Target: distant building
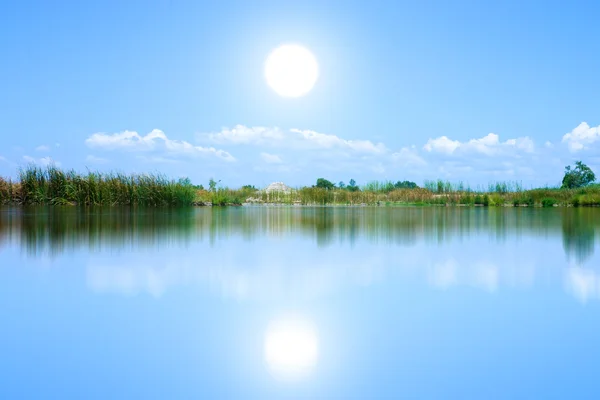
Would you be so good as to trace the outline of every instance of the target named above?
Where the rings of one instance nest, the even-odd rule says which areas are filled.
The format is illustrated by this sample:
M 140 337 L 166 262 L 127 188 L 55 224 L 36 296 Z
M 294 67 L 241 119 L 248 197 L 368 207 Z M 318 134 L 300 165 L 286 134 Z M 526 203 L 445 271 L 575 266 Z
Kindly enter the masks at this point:
M 267 186 L 264 190 L 266 193 L 279 192 L 286 193 L 286 194 L 290 193 L 292 189 L 288 186 L 286 185 L 282 182 L 274 182 Z

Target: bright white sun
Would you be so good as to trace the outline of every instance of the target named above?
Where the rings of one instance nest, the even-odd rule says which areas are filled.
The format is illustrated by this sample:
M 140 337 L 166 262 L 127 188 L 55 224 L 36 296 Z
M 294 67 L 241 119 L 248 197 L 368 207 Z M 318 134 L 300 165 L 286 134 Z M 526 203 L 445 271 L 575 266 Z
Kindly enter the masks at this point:
M 277 377 L 285 379 L 294 380 L 305 377 L 314 367 L 318 358 L 318 340 L 316 329 L 306 321 L 293 319 L 289 320 L 278 321 L 270 324 L 265 337 L 265 359 L 269 368 Z
M 280 95 L 286 97 L 299 97 L 308 93 L 314 86 L 318 78 L 318 65 L 316 60 L 310 51 L 303 47 L 298 45 L 283 45 L 272 52 L 268 57 L 265 64 L 265 76 L 268 84 Z

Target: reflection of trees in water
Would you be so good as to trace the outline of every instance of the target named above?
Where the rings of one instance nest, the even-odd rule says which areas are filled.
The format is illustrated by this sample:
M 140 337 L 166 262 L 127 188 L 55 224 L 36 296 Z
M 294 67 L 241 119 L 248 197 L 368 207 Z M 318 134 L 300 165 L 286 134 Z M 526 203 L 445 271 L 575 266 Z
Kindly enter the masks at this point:
M 10 208 L 10 212 L 0 212 L 0 234 L 8 233 L 9 238 L 19 240 L 22 245 L 30 254 L 59 253 L 67 249 L 88 245 L 91 250 L 99 249 L 104 246 L 119 247 L 130 245 L 160 246 L 164 240 L 169 238 L 181 241 L 194 226 L 191 217 L 192 209 L 144 209 L 114 208 L 37 207 Z
M 186 245 L 190 241 L 206 240 L 213 244 L 221 239 L 236 235 L 248 240 L 263 236 L 295 236 L 312 237 L 320 247 L 346 242 L 353 245 L 361 238 L 369 241 L 401 245 L 413 245 L 419 241 L 443 243 L 475 235 L 486 235 L 497 241 L 503 241 L 508 237 L 518 237 L 523 234 L 546 237 L 562 234 L 565 251 L 583 261 L 593 253 L 595 224 L 600 223 L 600 209 L 567 209 L 423 207 L 256 207 L 152 209 L 51 207 L 17 208 L 0 208 L 0 243 L 16 239 L 32 253 L 57 253 L 69 248 L 89 246 L 90 250 L 104 246 L 117 247 L 160 246 L 171 241 Z
M 593 255 L 595 243 L 595 230 L 594 219 L 598 220 L 598 211 L 591 209 L 585 209 L 580 208 L 571 210 L 564 210 L 562 219 L 563 245 L 565 252 L 569 257 L 574 256 L 577 263 L 579 264 L 583 263 Z

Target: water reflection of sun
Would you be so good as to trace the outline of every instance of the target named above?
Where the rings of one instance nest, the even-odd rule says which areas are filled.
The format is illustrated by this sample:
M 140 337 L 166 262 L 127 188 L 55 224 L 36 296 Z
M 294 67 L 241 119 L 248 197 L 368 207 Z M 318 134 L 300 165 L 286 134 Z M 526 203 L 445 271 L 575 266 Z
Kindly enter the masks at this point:
M 313 369 L 317 363 L 319 350 L 318 347 L 318 337 L 316 329 L 310 322 L 299 319 L 276 320 L 270 324 L 267 330 L 265 338 L 264 351 L 265 360 L 269 369 L 276 377 L 288 380 L 295 380 L 305 378 Z

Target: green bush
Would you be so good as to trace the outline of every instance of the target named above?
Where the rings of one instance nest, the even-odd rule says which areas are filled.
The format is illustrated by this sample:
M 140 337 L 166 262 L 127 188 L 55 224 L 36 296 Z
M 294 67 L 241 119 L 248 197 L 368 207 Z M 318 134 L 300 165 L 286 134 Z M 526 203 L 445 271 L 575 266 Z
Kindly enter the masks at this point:
M 462 194 L 459 199 L 459 204 L 471 205 L 474 204 L 474 198 L 468 194 L 464 193 L 466 194 Z
M 587 194 L 579 197 L 579 204 L 582 206 L 600 206 L 600 196 L 591 194 Z
M 524 197 L 524 204 L 527 204 L 529 206 L 533 206 L 534 204 L 534 200 L 532 196 L 529 195 Z
M 409 189 L 413 189 L 418 188 L 417 184 L 415 182 L 409 181 L 398 181 L 394 184 L 394 188 L 399 189 L 405 189 L 403 188 Z
M 553 207 L 554 205 L 559 203 L 556 199 L 552 198 L 545 198 L 541 200 L 542 207 Z
M 513 205 L 515 206 L 519 206 L 523 205 L 532 206 L 534 205 L 534 200 L 532 196 L 528 195 L 520 195 L 522 196 L 515 197 L 513 200 Z

